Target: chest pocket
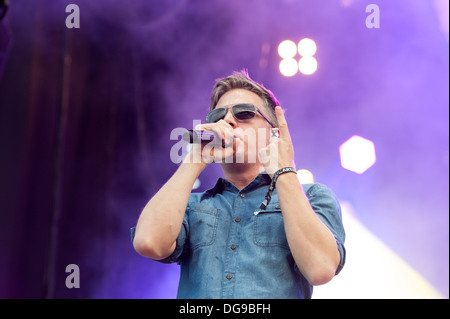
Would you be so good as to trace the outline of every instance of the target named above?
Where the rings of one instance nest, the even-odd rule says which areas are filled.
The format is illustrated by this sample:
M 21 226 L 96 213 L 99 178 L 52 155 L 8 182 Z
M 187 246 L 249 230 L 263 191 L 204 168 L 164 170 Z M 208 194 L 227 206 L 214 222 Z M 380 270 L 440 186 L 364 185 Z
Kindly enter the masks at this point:
M 258 215 L 254 216 L 254 243 L 259 246 L 266 247 L 279 247 L 289 249 L 284 227 L 283 217 L 278 203 L 271 203 L 265 210 L 260 212 Z
M 215 240 L 217 231 L 220 210 L 198 203 L 194 209 L 189 212 L 189 234 L 190 246 L 192 250 L 205 246 L 208 246 L 213 244 Z

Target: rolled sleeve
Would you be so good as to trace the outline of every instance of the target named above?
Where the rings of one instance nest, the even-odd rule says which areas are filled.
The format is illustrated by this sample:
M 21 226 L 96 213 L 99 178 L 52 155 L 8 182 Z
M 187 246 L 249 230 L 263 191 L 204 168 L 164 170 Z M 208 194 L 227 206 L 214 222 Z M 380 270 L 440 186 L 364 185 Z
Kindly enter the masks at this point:
M 340 254 L 340 262 L 336 271 L 337 275 L 344 266 L 346 257 L 346 252 L 344 244 L 345 240 L 345 231 L 343 225 L 340 205 L 336 195 L 326 186 L 318 183 L 312 185 L 306 192 L 310 202 L 311 207 L 315 211 L 317 215 L 332 233 L 336 241 L 338 250 Z
M 188 236 L 189 230 L 189 226 L 187 216 L 187 214 L 185 214 L 180 232 L 176 240 L 176 247 L 172 254 L 166 258 L 159 260 L 155 260 L 159 262 L 168 264 L 178 262 L 176 263 L 180 263 L 186 251 L 185 249 L 186 243 Z M 135 231 L 136 227 L 132 227 L 130 230 L 131 242 L 133 242 L 135 235 Z
M 172 254 L 166 258 L 158 261 L 159 262 L 168 264 L 173 263 L 181 263 L 181 262 L 183 258 L 186 254 L 188 249 L 185 249 L 189 231 L 189 225 L 187 219 L 187 215 L 185 214 L 180 232 L 176 240 L 176 246 Z

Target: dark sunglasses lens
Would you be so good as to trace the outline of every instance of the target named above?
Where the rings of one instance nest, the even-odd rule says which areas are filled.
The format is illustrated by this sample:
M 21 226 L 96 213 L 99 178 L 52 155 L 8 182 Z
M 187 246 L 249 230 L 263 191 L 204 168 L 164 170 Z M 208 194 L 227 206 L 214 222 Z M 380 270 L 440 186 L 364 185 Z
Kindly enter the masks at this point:
M 225 117 L 227 110 L 224 108 L 217 108 L 219 109 L 215 109 L 209 112 L 206 118 L 206 122 L 209 123 L 213 123 L 217 122 Z
M 247 120 L 251 119 L 255 117 L 256 107 L 250 104 L 241 104 L 233 106 L 232 111 L 236 119 L 241 120 Z

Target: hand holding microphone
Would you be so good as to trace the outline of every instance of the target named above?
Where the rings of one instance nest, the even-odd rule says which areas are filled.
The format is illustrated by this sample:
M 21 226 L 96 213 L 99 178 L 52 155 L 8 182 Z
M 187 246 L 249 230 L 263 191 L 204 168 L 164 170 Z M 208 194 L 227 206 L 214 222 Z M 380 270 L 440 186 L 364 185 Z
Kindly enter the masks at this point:
M 227 147 L 232 145 L 234 138 L 233 131 L 233 127 L 228 123 L 223 120 L 221 120 L 215 123 L 212 123 L 197 125 L 194 130 L 189 130 L 183 134 L 182 138 L 189 143 L 194 144 L 192 143 L 217 142 L 221 141 L 222 147 Z
M 197 161 L 201 155 L 201 162 L 208 164 L 212 162 L 220 162 L 233 155 L 234 149 L 233 145 L 234 141 L 233 127 L 223 119 L 215 123 L 209 123 L 197 125 L 194 130 L 190 130 L 184 133 L 182 139 L 193 145 L 192 150 L 192 154 Z
M 194 143 L 205 142 L 209 142 L 213 141 L 216 137 L 214 133 L 215 132 L 210 131 L 200 130 L 188 130 L 188 131 L 184 133 L 182 137 L 183 139 L 191 144 Z

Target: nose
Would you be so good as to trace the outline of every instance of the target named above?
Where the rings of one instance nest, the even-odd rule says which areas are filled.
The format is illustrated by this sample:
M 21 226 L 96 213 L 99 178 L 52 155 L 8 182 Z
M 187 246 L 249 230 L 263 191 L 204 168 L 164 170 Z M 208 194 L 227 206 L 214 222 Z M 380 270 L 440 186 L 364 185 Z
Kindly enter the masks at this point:
M 231 108 L 229 108 L 228 107 L 227 112 L 224 118 L 224 119 L 227 123 L 233 127 L 237 127 L 237 123 L 236 120 L 233 115 L 231 111 Z

